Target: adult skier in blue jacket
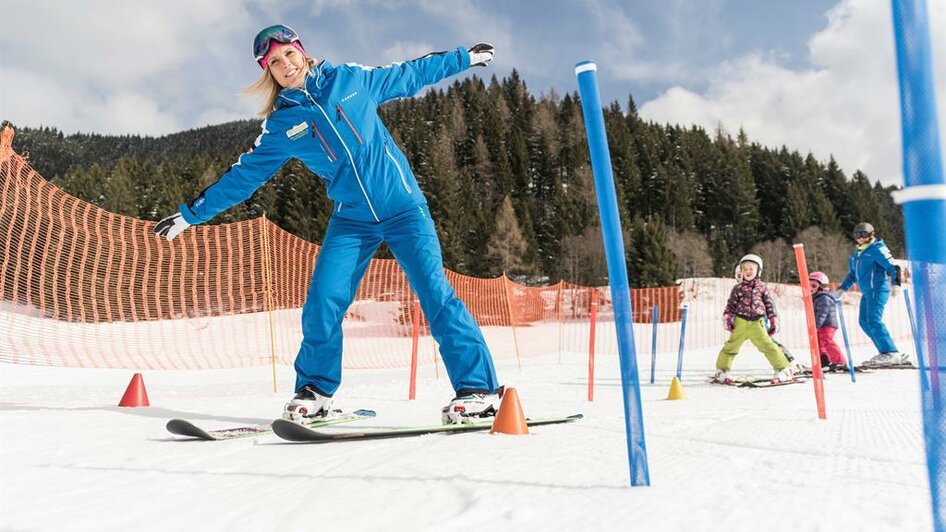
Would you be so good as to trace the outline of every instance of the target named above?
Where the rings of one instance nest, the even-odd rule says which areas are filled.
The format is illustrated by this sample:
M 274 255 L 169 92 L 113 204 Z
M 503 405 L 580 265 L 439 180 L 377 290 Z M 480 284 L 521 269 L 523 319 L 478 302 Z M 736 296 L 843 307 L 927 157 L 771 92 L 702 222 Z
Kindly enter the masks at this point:
M 899 353 L 895 344 L 882 320 L 884 308 L 891 294 L 889 276 L 896 287 L 901 284 L 901 269 L 892 263 L 891 253 L 883 241 L 876 238 L 874 228 L 871 224 L 864 222 L 856 225 L 853 231 L 853 236 L 858 245 L 849 259 L 849 271 L 839 287 L 839 295 L 856 283 L 862 293 L 859 311 L 859 324 L 875 345 L 879 354 L 870 359 L 869 364 L 876 365 L 892 365 L 907 362 L 907 358 Z
M 251 150 L 241 156 L 231 168 L 192 201 L 179 206 L 179 211 L 160 221 L 154 231 L 170 240 L 191 225 L 206 222 L 220 212 L 248 198 L 292 157 L 301 161 L 326 184 L 328 197 L 335 202 L 302 313 L 303 340 L 295 361 L 297 375 L 294 398 L 285 406 L 283 417 L 302 423 L 327 415 L 342 378 L 342 321 L 372 256 L 382 242 L 387 244 L 405 273 L 430 324 L 457 396 L 442 410 L 443 423 L 459 423 L 496 414 L 499 388 L 493 362 L 479 327 L 446 280 L 439 240 L 425 199 L 406 158 L 377 114 L 378 106 L 391 99 L 412 96 L 424 87 L 475 66 L 485 66 L 493 58 L 493 47 L 485 43 L 438 53 L 384 67 L 367 67 L 355 64 L 335 66 L 324 60 L 317 62 L 303 47 L 296 32 L 282 24 L 263 29 L 254 40 L 254 56 L 263 70 L 262 76 L 247 92 L 267 95 L 262 131 Z

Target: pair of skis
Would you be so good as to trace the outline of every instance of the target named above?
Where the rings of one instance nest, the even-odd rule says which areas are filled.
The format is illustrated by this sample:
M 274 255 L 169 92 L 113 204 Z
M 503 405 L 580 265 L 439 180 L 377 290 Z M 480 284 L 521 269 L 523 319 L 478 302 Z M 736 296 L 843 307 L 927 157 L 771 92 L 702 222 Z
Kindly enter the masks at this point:
M 770 378 L 758 377 L 753 377 L 740 377 L 731 382 L 723 382 L 713 379 L 709 381 L 712 384 L 744 388 L 767 388 L 783 386 L 795 384 L 804 384 L 808 379 L 796 377 L 788 381 L 774 381 Z
M 215 441 L 237 439 L 269 435 L 274 432 L 272 424 L 265 425 L 243 426 L 217 430 L 206 430 L 191 422 L 183 419 L 172 419 L 166 423 L 166 429 L 173 434 L 202 440 Z M 371 418 L 377 414 L 371 410 L 356 410 L 351 412 L 334 411 L 331 416 L 325 419 L 311 423 L 305 426 L 314 430 L 319 428 Z
M 356 441 L 408 437 L 441 433 L 450 434 L 490 430 L 493 420 L 452 425 L 439 425 L 408 427 L 389 429 L 368 429 L 361 431 L 321 431 L 324 427 L 373 418 L 377 414 L 370 410 L 357 410 L 352 412 L 336 412 L 331 418 L 304 425 L 283 419 L 276 419 L 269 425 L 238 427 L 211 431 L 205 430 L 188 421 L 180 419 L 172 419 L 167 424 L 167 430 L 174 434 L 205 441 L 216 441 L 269 435 L 274 434 L 285 440 L 296 442 L 325 443 L 343 441 Z M 582 418 L 581 413 L 564 417 L 526 420 L 528 427 L 572 422 Z
M 741 377 L 736 379 L 732 382 L 721 382 L 714 379 L 709 380 L 711 384 L 715 384 L 746 388 L 766 388 L 805 383 L 813 375 L 811 369 L 803 366 L 800 372 L 797 373 L 794 379 L 787 381 L 772 381 L 771 379 L 760 377 Z M 911 363 L 887 365 L 874 365 L 866 363 L 854 367 L 856 373 L 872 373 L 877 370 L 888 369 L 918 369 Z M 832 371 L 823 370 L 825 374 L 830 373 L 849 373 L 847 368 L 841 369 L 839 368 Z

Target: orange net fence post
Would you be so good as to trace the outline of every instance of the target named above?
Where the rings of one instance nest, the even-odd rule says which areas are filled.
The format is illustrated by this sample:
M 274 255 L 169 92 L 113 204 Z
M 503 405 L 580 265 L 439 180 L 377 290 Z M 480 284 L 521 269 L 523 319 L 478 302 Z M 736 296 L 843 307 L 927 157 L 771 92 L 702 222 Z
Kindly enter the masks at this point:
M 516 318 L 512 301 L 512 296 L 510 286 L 511 282 L 507 276 L 504 273 L 501 277 L 503 284 L 506 305 L 508 309 L 508 315 L 509 325 L 512 331 L 513 340 L 518 368 L 521 372 L 522 368 L 520 349 L 517 335 Z M 520 301 L 525 298 L 519 298 Z
M 259 218 L 260 234 L 262 235 L 263 249 L 264 278 L 266 293 L 266 303 L 270 329 L 270 353 L 272 365 L 273 392 L 277 393 L 276 363 L 274 319 L 273 317 L 274 305 L 272 274 L 272 258 L 269 243 L 267 221 L 265 214 Z

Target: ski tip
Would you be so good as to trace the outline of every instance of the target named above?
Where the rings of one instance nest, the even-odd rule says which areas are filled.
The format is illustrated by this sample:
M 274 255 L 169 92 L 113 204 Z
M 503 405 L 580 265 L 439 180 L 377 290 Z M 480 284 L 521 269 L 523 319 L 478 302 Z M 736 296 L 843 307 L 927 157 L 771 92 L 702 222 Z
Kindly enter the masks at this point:
M 567 416 L 566 419 L 572 420 L 576 420 L 583 419 L 583 414 L 572 414 L 574 415 Z
M 206 431 L 186 420 L 180 419 L 170 419 L 166 425 L 166 430 L 171 433 L 177 435 L 208 440 L 218 439 Z
M 364 417 L 376 417 L 376 413 L 374 410 L 360 409 L 352 412 L 353 414 Z
M 193 432 L 195 425 L 188 421 L 187 420 L 175 418 L 170 420 L 166 423 L 166 430 L 174 434 L 184 435 L 188 435 Z

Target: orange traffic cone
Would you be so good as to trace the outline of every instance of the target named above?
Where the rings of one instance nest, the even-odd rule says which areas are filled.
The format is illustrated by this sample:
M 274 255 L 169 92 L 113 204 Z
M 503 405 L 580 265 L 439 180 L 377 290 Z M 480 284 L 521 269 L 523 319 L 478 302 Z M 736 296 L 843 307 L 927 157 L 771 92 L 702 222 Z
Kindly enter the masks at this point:
M 522 435 L 529 434 L 528 426 L 520 404 L 517 392 L 514 388 L 506 388 L 503 396 L 501 405 L 490 431 L 492 433 L 498 433 L 514 435 Z
M 131 380 L 118 406 L 123 407 L 145 407 L 150 406 L 142 375 L 136 372 Z

